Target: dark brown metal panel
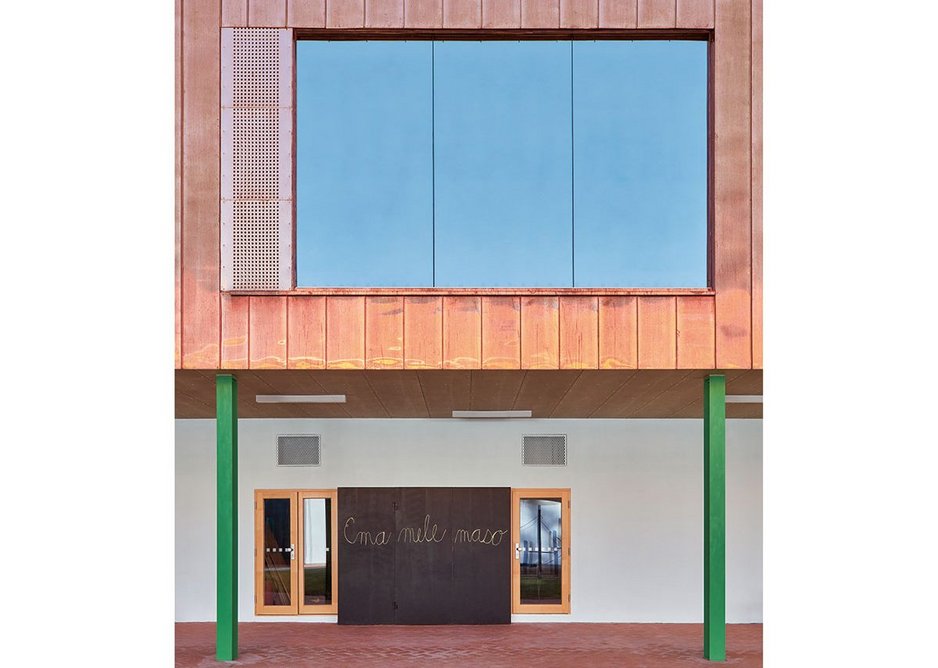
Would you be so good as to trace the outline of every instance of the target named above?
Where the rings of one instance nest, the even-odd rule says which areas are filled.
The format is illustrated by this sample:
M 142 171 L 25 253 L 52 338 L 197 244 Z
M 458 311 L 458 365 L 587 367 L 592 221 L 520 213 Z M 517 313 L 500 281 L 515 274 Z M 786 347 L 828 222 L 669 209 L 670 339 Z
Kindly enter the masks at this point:
M 511 488 L 500 488 L 454 488 L 451 522 L 454 531 L 461 529 L 469 532 L 469 541 L 460 540 L 465 534 L 459 534 L 455 543 L 453 561 L 454 604 L 450 617 L 450 624 L 508 624 L 511 620 Z M 473 541 L 473 533 L 479 529 L 479 542 Z M 487 540 L 487 531 L 491 531 L 489 543 L 481 542 Z
M 338 488 L 338 527 L 339 599 L 338 624 L 391 624 L 395 623 L 394 604 L 395 550 L 396 546 L 395 515 L 400 496 L 400 488 Z
M 510 622 L 510 488 L 339 488 L 339 624 L 489 624 Z
M 452 624 L 451 614 L 460 604 L 454 598 L 454 576 L 453 569 L 454 545 L 450 526 L 454 492 L 453 488 L 402 488 L 398 517 L 399 523 L 396 536 L 395 586 L 396 624 Z

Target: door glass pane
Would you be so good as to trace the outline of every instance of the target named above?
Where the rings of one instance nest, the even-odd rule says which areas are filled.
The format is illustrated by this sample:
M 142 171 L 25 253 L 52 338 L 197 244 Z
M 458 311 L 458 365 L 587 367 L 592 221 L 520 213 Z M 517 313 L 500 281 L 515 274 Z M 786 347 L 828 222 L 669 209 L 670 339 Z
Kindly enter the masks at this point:
M 264 605 L 291 605 L 291 560 L 292 554 L 291 535 L 290 499 L 274 499 L 264 499 Z
M 701 41 L 574 41 L 573 87 L 575 287 L 704 287 L 707 283 L 707 42 Z
M 521 604 L 560 604 L 562 600 L 562 545 L 561 520 L 562 504 L 560 499 L 537 499 L 532 498 L 520 500 L 520 570 Z
M 332 584 L 331 505 L 331 499 L 308 498 L 304 500 L 303 517 L 304 544 L 303 575 L 303 605 L 329 605 L 332 601 Z
M 432 43 L 425 41 L 300 41 L 296 43 L 297 75 L 296 123 L 297 127 L 296 177 L 297 199 L 297 286 L 427 286 L 432 284 L 433 245 L 432 200 Z
M 572 247 L 571 46 L 569 42 L 535 41 L 446 41 L 434 43 L 434 106 L 436 285 L 444 287 L 490 287 L 571 286 Z

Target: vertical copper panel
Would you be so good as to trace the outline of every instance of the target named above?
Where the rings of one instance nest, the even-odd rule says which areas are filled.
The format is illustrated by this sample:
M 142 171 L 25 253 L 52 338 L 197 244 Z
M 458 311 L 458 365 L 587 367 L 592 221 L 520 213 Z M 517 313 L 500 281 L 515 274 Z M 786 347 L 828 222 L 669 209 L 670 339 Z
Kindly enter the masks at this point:
M 326 4 L 326 26 L 330 28 L 359 28 L 364 26 L 364 0 L 329 0 Z
M 637 24 L 637 0 L 599 0 L 599 27 L 604 28 L 635 28 Z
M 288 298 L 288 318 L 287 345 L 288 357 L 287 366 L 291 369 L 325 369 L 325 339 L 326 297 L 299 296 Z
M 598 330 L 598 297 L 561 297 L 559 303 L 560 353 L 560 369 L 595 369 L 599 367 Z
M 175 162 L 174 225 L 174 283 L 174 369 L 182 368 L 182 267 L 181 263 L 182 219 L 183 215 L 182 202 L 183 188 L 182 184 L 183 150 L 182 140 L 183 132 L 182 97 L 183 87 L 182 16 L 182 0 L 175 0 L 175 90 L 174 94 L 175 136 L 174 154 Z
M 481 329 L 482 349 L 482 369 L 520 369 L 520 297 L 481 297 L 482 325 Z
M 286 368 L 287 352 L 286 348 L 287 330 L 287 297 L 262 296 L 260 297 L 250 297 L 249 350 L 249 365 L 251 369 Z
M 244 27 L 248 25 L 248 0 L 222 0 L 222 8 L 221 25 L 224 27 Z
M 558 297 L 524 297 L 521 301 L 521 369 L 559 369 L 559 314 Z
M 485 28 L 519 28 L 521 25 L 521 0 L 482 0 L 482 26 Z
M 715 365 L 715 311 L 714 298 L 707 296 L 677 296 L 677 367 L 689 369 L 713 369 Z
M 410 369 L 442 369 L 443 355 L 442 351 L 443 297 L 404 297 L 404 367 Z
M 676 24 L 676 15 L 675 0 L 638 0 L 638 9 L 637 18 L 638 28 L 673 28 Z
M 751 298 L 747 290 L 718 290 L 716 297 L 716 344 L 717 366 L 721 368 L 751 368 L 752 355 L 751 342 Z
M 366 369 L 403 369 L 403 328 L 404 324 L 403 297 L 395 296 L 378 296 L 365 298 L 365 353 Z
M 443 297 L 443 369 L 481 369 L 481 297 Z
M 481 14 L 481 0 L 443 0 L 443 28 L 480 28 L 482 19 Z
M 750 79 L 750 42 L 751 20 L 749 3 L 726 0 L 716 0 L 716 30 L 713 49 L 714 107 L 714 265 L 713 286 L 716 292 L 716 365 L 720 368 L 750 368 L 752 360 L 751 329 L 751 265 L 752 261 L 750 191 L 751 168 L 750 113 L 751 98 Z
M 327 297 L 326 308 L 326 369 L 363 369 L 365 356 L 365 297 Z
M 570 28 L 595 28 L 598 24 L 598 9 L 597 0 L 560 0 L 560 23 L 561 27 Z
M 560 0 L 522 0 L 521 17 L 522 27 L 529 28 L 555 28 L 559 27 L 559 19 L 560 11 L 559 6 Z
M 404 26 L 404 0 L 365 0 L 365 26 L 373 28 L 399 28 Z
M 241 369 L 248 368 L 249 320 L 249 297 L 221 294 L 221 369 Z
M 404 15 L 405 27 L 424 28 L 437 28 L 442 27 L 442 0 L 404 0 Z
M 320 28 L 325 26 L 325 10 L 326 0 L 288 0 L 287 11 L 287 24 L 290 27 L 305 28 Z
M 762 128 L 762 68 L 762 0 L 752 0 L 752 72 L 751 81 L 752 116 L 751 120 L 752 146 L 751 165 L 752 253 L 752 368 L 763 369 L 763 281 L 762 277 L 763 265 L 763 224 L 762 209 L 763 201 L 762 184 L 763 149 Z
M 681 28 L 713 28 L 714 24 L 714 15 L 713 0 L 677 0 L 676 16 L 676 27 Z
M 676 297 L 638 297 L 638 365 L 640 369 L 672 369 L 676 367 Z
M 599 297 L 599 368 L 604 369 L 634 369 L 638 367 L 638 358 L 637 299 L 633 297 Z
M 287 0 L 249 0 L 249 25 L 252 27 L 286 27 L 286 8 Z
M 218 368 L 220 360 L 219 229 L 219 203 L 220 55 L 219 51 L 220 7 L 215 3 L 183 2 L 182 46 L 183 50 L 182 84 L 183 124 L 182 204 L 183 218 L 181 234 L 182 262 L 182 368 Z

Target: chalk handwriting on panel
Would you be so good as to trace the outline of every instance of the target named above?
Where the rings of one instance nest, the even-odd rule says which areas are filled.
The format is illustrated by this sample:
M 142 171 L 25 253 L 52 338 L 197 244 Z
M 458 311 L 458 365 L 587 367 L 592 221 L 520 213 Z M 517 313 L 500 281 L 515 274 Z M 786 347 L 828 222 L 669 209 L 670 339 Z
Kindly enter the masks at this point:
M 437 543 L 442 542 L 448 529 L 444 529 L 437 539 L 438 526 L 435 522 L 430 529 L 430 515 L 426 514 L 423 527 L 406 527 L 402 528 L 398 534 L 397 542 L 410 542 L 415 543 L 424 542 L 428 543 L 433 542 Z
M 453 536 L 453 543 L 465 542 L 472 543 L 478 543 L 495 546 L 499 545 L 508 530 L 499 530 L 481 529 L 477 528 L 471 531 L 464 529 L 458 529 Z
M 413 543 L 442 543 L 449 529 L 445 528 L 441 529 L 437 523 L 431 524 L 431 514 L 426 514 L 422 526 L 401 528 L 398 532 L 396 542 Z M 389 544 L 393 535 L 392 530 L 359 530 L 354 526 L 356 521 L 355 516 L 349 516 L 343 527 L 343 537 L 347 544 L 367 546 L 383 546 Z M 452 544 L 477 544 L 495 546 L 500 545 L 509 530 L 505 529 L 473 528 L 459 528 L 452 533 Z
M 370 531 L 360 531 L 356 532 L 352 526 L 355 522 L 355 518 L 351 515 L 346 521 L 343 530 L 343 536 L 347 543 L 351 544 L 372 545 L 383 546 L 390 542 L 391 532 L 381 531 L 373 533 Z

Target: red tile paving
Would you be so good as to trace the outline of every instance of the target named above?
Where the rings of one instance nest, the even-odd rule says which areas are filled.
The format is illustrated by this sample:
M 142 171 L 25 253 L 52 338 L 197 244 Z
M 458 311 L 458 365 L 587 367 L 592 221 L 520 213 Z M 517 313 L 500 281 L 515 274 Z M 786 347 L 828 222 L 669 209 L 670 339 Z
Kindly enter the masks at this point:
M 244 623 L 239 625 L 240 658 L 231 664 L 258 667 L 288 667 L 339 666 L 343 668 L 413 666 L 439 666 L 568 668 L 582 666 L 623 668 L 705 666 L 716 665 L 702 659 L 702 624 L 586 624 L 576 623 L 540 624 L 520 623 L 496 626 L 341 626 L 329 623 Z M 178 623 L 176 627 L 176 667 L 183 668 L 219 666 L 214 657 L 214 623 Z M 722 665 L 750 668 L 762 667 L 762 624 L 730 625 L 727 631 L 728 660 Z

